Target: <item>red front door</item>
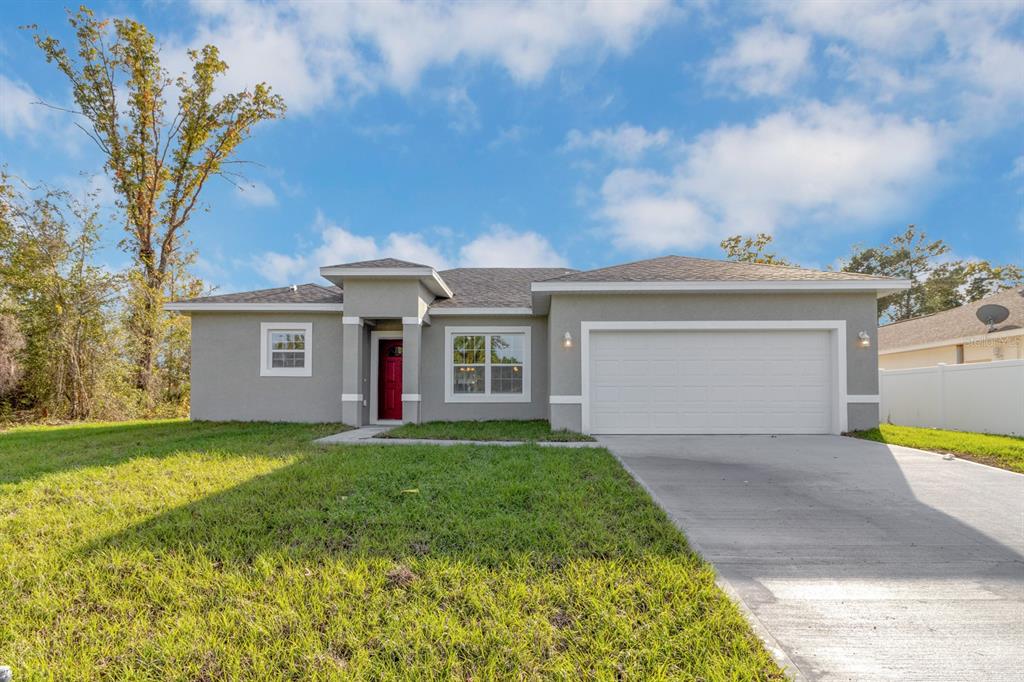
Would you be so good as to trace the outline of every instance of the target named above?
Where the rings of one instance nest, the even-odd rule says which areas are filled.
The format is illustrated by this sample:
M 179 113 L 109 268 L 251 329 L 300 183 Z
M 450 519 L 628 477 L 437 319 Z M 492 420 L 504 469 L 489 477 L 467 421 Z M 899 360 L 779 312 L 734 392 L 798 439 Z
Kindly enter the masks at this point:
M 385 339 L 380 341 L 379 354 L 378 383 L 378 419 L 385 420 L 402 420 L 402 339 Z

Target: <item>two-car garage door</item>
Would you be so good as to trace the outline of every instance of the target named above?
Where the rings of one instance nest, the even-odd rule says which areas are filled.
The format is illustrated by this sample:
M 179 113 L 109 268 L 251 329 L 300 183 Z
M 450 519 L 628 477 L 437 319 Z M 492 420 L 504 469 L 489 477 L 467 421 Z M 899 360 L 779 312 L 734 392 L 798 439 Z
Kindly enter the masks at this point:
M 832 346 L 828 330 L 678 331 L 592 330 L 589 339 L 589 431 L 598 434 L 768 433 L 791 434 L 832 432 L 833 371 Z

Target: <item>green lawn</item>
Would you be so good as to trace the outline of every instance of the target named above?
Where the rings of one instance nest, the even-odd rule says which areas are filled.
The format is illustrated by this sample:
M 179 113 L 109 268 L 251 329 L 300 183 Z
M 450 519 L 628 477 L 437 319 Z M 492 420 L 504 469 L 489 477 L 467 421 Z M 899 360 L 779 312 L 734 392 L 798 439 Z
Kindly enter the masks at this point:
M 569 442 L 574 441 L 595 441 L 591 436 L 564 430 L 552 431 L 548 420 L 491 420 L 489 421 L 435 421 L 418 424 L 408 424 L 397 427 L 380 435 L 386 438 L 409 438 L 459 440 L 528 441 L 528 442 L 545 441 Z
M 309 439 L 337 431 L 337 427 L 169 422 L 17 429 L 0 435 L 0 663 L 13 666 L 15 680 L 190 679 L 653 679 L 756 680 L 781 674 L 734 605 L 716 588 L 711 568 L 688 550 L 684 538 L 605 450 L 593 449 L 382 446 L 314 447 Z
M 1024 438 L 976 433 L 882 424 L 879 428 L 851 433 L 853 436 L 885 443 L 900 445 L 945 453 L 953 453 L 964 458 L 1017 472 L 1024 473 Z

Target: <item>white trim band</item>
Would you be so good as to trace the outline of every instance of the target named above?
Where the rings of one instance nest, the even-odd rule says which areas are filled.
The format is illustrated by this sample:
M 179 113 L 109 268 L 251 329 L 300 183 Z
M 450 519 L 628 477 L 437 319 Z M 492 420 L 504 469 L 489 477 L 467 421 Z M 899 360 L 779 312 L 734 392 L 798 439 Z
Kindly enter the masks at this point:
M 402 321 L 403 325 L 422 325 L 424 321 L 420 318 L 415 316 L 403 316 Z
M 533 316 L 534 313 L 531 307 L 486 308 L 445 307 L 432 307 L 429 312 L 433 316 Z
M 346 325 L 362 325 L 363 323 L 362 318 L 355 316 L 342 316 L 342 323 Z
M 551 395 L 549 398 L 549 404 L 578 404 L 582 405 L 583 401 L 582 395 Z
M 337 303 L 209 303 L 187 302 L 172 302 L 164 304 L 164 310 L 179 312 L 339 312 L 343 311 L 343 304 Z
M 400 395 L 403 402 L 421 402 L 421 394 L 406 394 L 404 393 Z
M 880 395 L 853 395 L 847 394 L 847 403 L 880 403 Z
M 598 282 L 533 282 L 530 291 L 538 293 L 596 293 L 609 292 L 632 293 L 655 292 L 709 292 L 720 291 L 739 292 L 834 291 L 876 291 L 881 295 L 910 288 L 910 280 L 774 280 L 738 281 L 734 280 L 718 281 L 701 280 L 697 281 Z
M 341 396 L 341 400 L 344 402 L 362 402 L 363 398 L 362 394 L 355 394 L 343 393 Z

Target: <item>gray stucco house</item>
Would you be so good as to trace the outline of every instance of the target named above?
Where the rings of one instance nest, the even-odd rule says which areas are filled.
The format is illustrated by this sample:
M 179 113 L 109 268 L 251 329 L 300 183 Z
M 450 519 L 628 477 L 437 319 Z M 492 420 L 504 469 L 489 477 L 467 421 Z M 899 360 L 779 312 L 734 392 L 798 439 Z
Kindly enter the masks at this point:
M 595 433 L 837 433 L 878 424 L 877 297 L 909 286 L 909 282 L 865 275 L 672 256 L 586 271 L 531 268 L 465 268 L 437 271 L 431 266 L 390 259 L 326 266 L 319 271 L 332 285 L 311 284 L 199 298 L 167 304 L 166 308 L 192 316 L 192 418 L 203 420 L 340 421 L 353 425 L 441 420 L 550 419 L 553 427 Z

